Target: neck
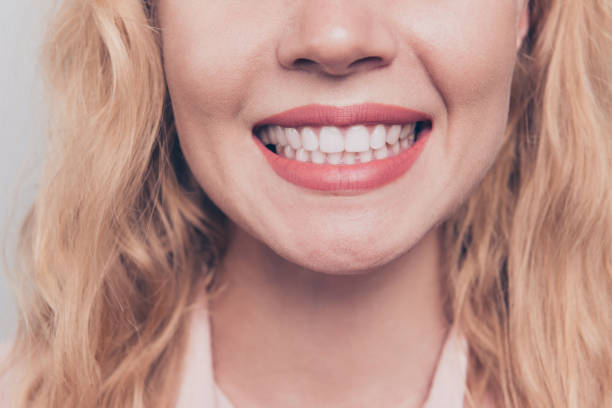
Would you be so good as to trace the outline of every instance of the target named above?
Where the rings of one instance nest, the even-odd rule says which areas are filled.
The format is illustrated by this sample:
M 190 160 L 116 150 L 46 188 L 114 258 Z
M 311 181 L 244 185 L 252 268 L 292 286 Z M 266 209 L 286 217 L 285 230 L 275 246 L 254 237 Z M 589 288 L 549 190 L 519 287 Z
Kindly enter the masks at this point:
M 279 257 L 263 244 L 239 229 L 235 229 L 220 273 L 222 289 L 210 299 L 213 353 L 217 383 L 237 406 L 294 406 L 420 406 L 426 397 L 449 326 L 443 310 L 439 230 L 433 230 L 408 252 L 387 265 L 353 275 L 336 276 L 304 269 Z

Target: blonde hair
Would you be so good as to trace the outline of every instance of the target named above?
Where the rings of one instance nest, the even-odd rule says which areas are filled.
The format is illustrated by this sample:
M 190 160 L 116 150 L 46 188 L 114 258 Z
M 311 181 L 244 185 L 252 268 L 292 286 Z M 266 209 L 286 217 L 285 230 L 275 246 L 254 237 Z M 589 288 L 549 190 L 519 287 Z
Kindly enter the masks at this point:
M 31 407 L 167 407 L 173 404 L 178 386 L 163 374 L 180 369 L 189 309 L 201 290 L 214 288 L 215 266 L 223 256 L 226 241 L 223 214 L 206 198 L 187 168 L 178 145 L 164 79 L 159 36 L 151 6 L 141 0 L 66 0 L 57 16 L 45 52 L 53 114 L 47 162 L 38 198 L 22 228 L 18 294 L 23 312 L 13 355 L 26 370 L 21 405 Z M 469 389 L 473 406 L 485 390 L 494 390 L 504 407 L 612 407 L 612 202 L 611 192 L 612 79 L 612 11 L 608 0 L 533 0 L 530 6 L 532 24 L 516 67 L 508 129 L 500 156 L 472 196 L 444 225 L 448 272 L 446 287 L 449 318 L 459 323 L 470 345 Z

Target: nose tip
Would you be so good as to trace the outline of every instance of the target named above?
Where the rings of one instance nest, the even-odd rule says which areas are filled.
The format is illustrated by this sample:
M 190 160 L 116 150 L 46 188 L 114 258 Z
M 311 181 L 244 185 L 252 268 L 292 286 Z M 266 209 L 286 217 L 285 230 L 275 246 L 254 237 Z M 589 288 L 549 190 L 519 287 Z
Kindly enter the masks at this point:
M 307 0 L 307 6 L 300 10 L 300 15 L 296 17 L 297 25 L 294 30 L 282 36 L 277 51 L 279 63 L 286 69 L 311 71 L 331 76 L 344 76 L 377 68 L 390 64 L 396 54 L 396 42 L 387 26 L 362 7 L 357 5 L 357 1 L 347 2 L 345 6 L 338 6 L 338 2 Z M 330 7 L 329 3 L 336 3 L 335 7 Z

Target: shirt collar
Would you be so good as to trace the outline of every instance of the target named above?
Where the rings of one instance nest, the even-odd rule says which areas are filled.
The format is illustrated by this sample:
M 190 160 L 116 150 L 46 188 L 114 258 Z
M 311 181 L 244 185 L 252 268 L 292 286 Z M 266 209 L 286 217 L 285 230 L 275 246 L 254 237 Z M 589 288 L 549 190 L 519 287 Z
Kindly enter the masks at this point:
M 193 317 L 190 327 L 189 336 L 177 406 L 179 408 L 186 408 L 201 407 L 212 408 L 217 407 L 217 400 L 213 370 L 212 354 L 209 317 L 205 308 L 198 308 L 193 311 Z M 466 382 L 466 376 L 468 359 L 467 342 L 457 325 L 453 325 L 448 334 L 441 352 L 429 393 L 423 408 L 463 408 Z

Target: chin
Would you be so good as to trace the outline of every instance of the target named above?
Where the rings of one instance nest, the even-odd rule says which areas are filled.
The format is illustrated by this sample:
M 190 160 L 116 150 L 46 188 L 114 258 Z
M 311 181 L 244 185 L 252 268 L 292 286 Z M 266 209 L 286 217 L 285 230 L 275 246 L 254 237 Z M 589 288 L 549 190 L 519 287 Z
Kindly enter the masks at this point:
M 359 236 L 355 236 L 350 239 L 328 238 L 320 237 L 288 247 L 273 249 L 278 255 L 295 264 L 312 271 L 332 275 L 362 275 L 373 271 L 393 261 L 406 253 L 411 249 L 411 245 L 406 245 L 407 241 L 403 241 L 404 244 L 389 242 L 388 238 L 380 237 L 376 239 L 364 234 Z M 377 242 L 385 245 L 376 245 Z
M 289 262 L 311 271 L 334 275 L 355 275 L 366 274 L 389 264 L 419 248 L 421 242 L 434 235 L 429 233 L 435 228 L 434 216 L 424 217 L 390 217 L 377 211 L 359 212 L 359 217 L 354 213 L 343 211 L 341 215 L 302 219 L 288 227 L 285 223 L 274 222 L 269 229 L 252 229 L 250 235 L 277 255 Z

